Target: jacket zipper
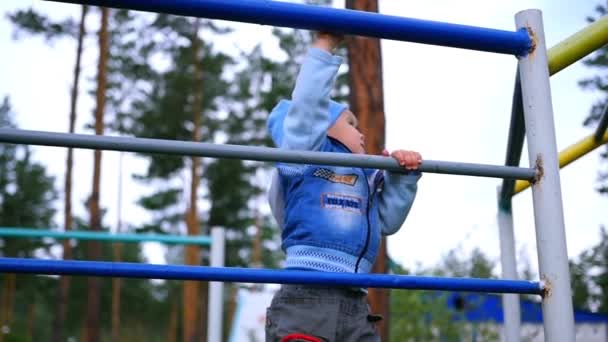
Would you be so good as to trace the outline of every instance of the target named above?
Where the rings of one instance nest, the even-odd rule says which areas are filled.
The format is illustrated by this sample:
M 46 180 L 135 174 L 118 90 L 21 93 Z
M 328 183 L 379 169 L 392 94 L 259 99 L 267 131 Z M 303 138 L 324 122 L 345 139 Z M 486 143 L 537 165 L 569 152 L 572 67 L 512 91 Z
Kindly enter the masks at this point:
M 371 232 L 371 225 L 369 217 L 369 211 L 371 207 L 372 203 L 372 199 L 375 192 L 370 191 L 369 182 L 365 174 L 365 170 L 361 169 L 363 173 L 363 178 L 365 182 L 367 191 L 368 197 L 366 212 L 366 220 L 367 224 L 366 229 L 366 238 L 364 246 L 357 260 L 354 273 L 358 273 L 359 264 L 367 251 L 369 247 L 370 238 Z
M 369 210 L 372 204 L 372 199 L 375 192 L 375 188 L 373 192 L 369 189 L 369 182 L 365 173 L 365 169 L 361 168 L 363 175 L 363 180 L 365 181 L 368 197 L 366 212 L 366 220 L 367 224 L 366 229 L 366 239 L 362 251 L 358 257 L 355 267 L 354 273 L 358 273 L 359 265 L 369 246 L 371 231 L 371 223 L 369 217 Z M 346 149 L 348 152 L 353 153 L 349 148 L 338 140 L 328 136 L 328 139 L 336 143 Z M 373 181 L 375 184 L 375 179 Z

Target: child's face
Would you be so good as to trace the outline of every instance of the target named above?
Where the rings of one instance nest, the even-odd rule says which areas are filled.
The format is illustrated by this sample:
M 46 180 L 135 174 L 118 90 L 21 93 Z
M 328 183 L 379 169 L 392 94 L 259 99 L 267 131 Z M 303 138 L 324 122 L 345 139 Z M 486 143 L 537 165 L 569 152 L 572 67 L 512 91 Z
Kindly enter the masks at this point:
M 328 130 L 328 135 L 333 138 L 336 139 L 348 147 L 353 153 L 360 154 L 365 154 L 365 149 L 364 145 L 365 137 L 358 129 L 358 120 L 350 110 L 345 110 L 336 121 Z

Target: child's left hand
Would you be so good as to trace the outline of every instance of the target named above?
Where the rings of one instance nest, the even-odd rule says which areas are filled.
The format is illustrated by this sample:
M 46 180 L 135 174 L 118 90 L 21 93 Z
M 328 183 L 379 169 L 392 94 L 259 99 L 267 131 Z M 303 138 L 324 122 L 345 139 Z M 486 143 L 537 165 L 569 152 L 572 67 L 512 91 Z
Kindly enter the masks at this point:
M 401 150 L 397 150 L 390 153 L 390 156 L 397 160 L 400 166 L 401 166 L 408 170 L 416 170 L 420 166 L 422 162 L 422 158 L 419 153 L 414 151 Z M 385 149 L 381 154 L 385 156 L 389 156 L 389 152 Z

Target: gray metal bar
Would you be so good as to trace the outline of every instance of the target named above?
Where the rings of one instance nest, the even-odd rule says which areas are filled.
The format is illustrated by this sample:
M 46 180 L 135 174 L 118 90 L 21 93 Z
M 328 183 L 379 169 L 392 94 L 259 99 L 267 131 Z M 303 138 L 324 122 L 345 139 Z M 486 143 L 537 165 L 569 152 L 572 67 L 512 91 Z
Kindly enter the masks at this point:
M 528 56 L 519 58 L 519 63 L 528 146 L 529 163 L 538 167 L 541 171 L 540 178 L 532 187 L 540 277 L 545 283 L 547 289 L 542 303 L 545 341 L 556 342 L 575 342 L 573 309 L 564 221 L 557 146 L 556 142 L 547 57 L 541 12 L 537 10 L 525 10 L 515 16 L 517 29 L 527 28 L 536 44 L 535 49 Z
M 502 277 L 504 279 L 517 279 L 515 244 L 515 240 L 513 228 L 512 207 L 512 199 L 514 192 L 515 180 L 509 179 L 504 179 L 501 186 L 498 190 L 498 222 Z M 505 162 L 505 166 L 519 166 L 525 137 L 525 129 L 519 68 L 517 68 L 513 93 L 510 124 Z M 519 301 L 519 296 L 515 294 L 502 294 L 504 325 L 504 334 L 505 342 L 520 342 L 521 316 Z
M 516 259 L 516 253 L 514 232 L 513 225 L 512 208 L 504 209 L 499 207 L 497 216 L 499 232 L 500 256 L 502 275 L 502 279 L 514 280 L 518 279 Z M 521 316 L 521 312 L 519 302 L 519 295 L 515 294 L 502 294 L 504 325 L 504 342 L 520 342 Z M 501 192 L 498 188 L 499 197 Z
M 207 323 L 208 331 L 207 342 L 222 342 L 222 328 L 224 300 L 223 302 L 224 282 L 209 282 L 208 291 L 208 312 Z M 225 266 L 225 229 L 218 227 L 211 228 L 212 241 L 210 257 L 210 266 L 218 268 Z
M 505 162 L 505 166 L 519 166 L 524 143 L 525 133 L 525 125 L 524 120 L 522 98 L 520 77 L 518 68 L 516 72 L 516 78 L 513 92 L 511 118 L 510 124 Z M 511 210 L 511 199 L 514 194 L 515 180 L 511 179 L 504 179 L 500 189 L 499 202 L 499 208 L 506 210 Z
M 608 126 L 608 104 L 607 104 L 604 109 L 603 113 L 597 128 L 595 132 L 594 137 L 595 142 L 600 142 L 602 139 L 607 130 Z
M 302 164 L 329 165 L 383 169 L 395 172 L 407 173 L 393 158 L 380 156 L 353 154 L 288 150 L 265 147 L 220 144 L 141 138 L 89 135 L 10 129 L 3 128 L 0 131 L 0 142 L 8 143 L 66 147 L 123 151 L 146 153 L 157 153 L 206 157 L 239 159 L 272 162 L 280 162 Z M 533 180 L 536 174 L 536 170 L 529 168 L 524 168 L 467 163 L 424 160 L 419 168 L 422 172 L 473 176 Z

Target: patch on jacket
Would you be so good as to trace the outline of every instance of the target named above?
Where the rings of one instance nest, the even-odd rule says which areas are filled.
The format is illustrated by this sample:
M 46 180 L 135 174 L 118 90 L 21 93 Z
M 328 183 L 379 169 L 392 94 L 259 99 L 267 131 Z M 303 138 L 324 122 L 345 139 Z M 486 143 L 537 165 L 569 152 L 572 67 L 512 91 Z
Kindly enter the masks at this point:
M 322 208 L 327 209 L 339 209 L 357 213 L 361 214 L 363 210 L 363 202 L 362 198 L 352 196 L 333 193 L 323 193 L 321 196 L 321 204 Z
M 328 169 L 323 168 L 319 168 L 313 172 L 313 176 L 317 177 L 322 178 L 331 182 L 344 184 L 352 186 L 355 184 L 358 178 L 357 174 L 351 174 L 341 175 L 334 172 Z

